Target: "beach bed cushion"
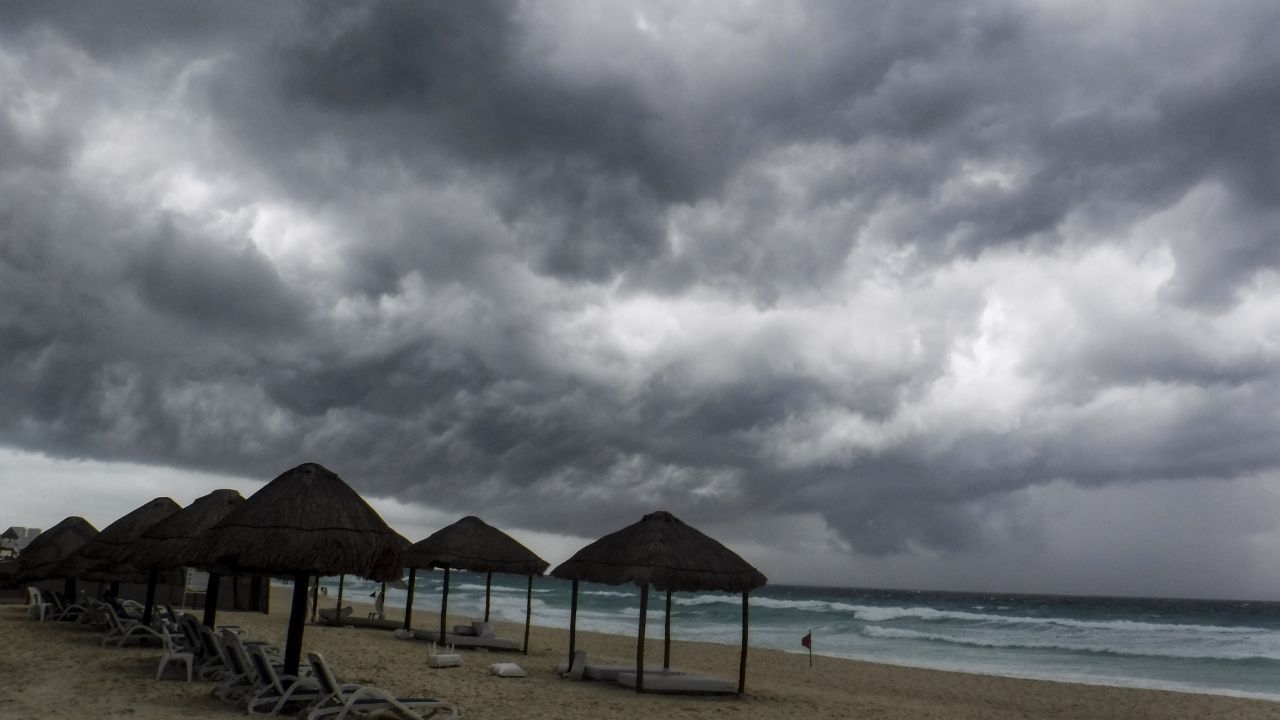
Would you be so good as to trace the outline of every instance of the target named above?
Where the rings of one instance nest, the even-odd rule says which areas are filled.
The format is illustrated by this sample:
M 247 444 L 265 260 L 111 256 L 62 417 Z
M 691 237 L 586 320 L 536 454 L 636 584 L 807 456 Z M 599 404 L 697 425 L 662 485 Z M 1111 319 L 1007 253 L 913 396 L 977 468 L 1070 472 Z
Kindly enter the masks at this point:
M 490 673 L 501 677 L 527 677 L 527 672 L 516 663 L 505 662 L 495 663 L 489 666 Z
M 457 635 L 451 634 L 445 637 L 444 643 L 459 649 L 480 649 L 498 651 L 518 651 L 522 649 L 521 643 L 515 641 L 491 636 L 486 637 Z M 410 633 L 411 639 L 433 642 L 440 642 L 438 630 L 414 629 Z M 404 633 L 397 633 L 397 637 L 404 639 Z
M 334 624 L 337 613 L 334 607 L 328 607 L 318 610 L 318 622 L 321 624 Z M 354 609 L 350 606 L 343 606 L 341 613 L 344 625 L 352 614 Z
M 395 630 L 403 627 L 403 622 L 386 619 L 351 617 L 345 617 L 342 623 L 343 627 L 369 628 L 387 630 Z
M 598 681 L 617 682 L 620 675 L 629 672 L 634 675 L 636 668 L 635 664 L 623 665 L 608 665 L 588 663 L 584 666 L 583 673 L 584 678 Z M 645 671 L 646 682 L 651 675 L 685 675 L 685 672 L 677 669 L 668 669 L 646 666 Z
M 681 674 L 646 673 L 644 677 L 644 691 L 665 694 L 695 694 L 720 695 L 737 694 L 736 683 L 716 677 Z M 636 673 L 631 671 L 619 673 L 616 681 L 624 687 L 636 688 Z
M 520 643 L 516 641 L 496 637 L 458 636 L 452 636 L 447 639 L 449 644 L 458 648 L 491 650 L 492 651 L 518 651 L 522 649 Z

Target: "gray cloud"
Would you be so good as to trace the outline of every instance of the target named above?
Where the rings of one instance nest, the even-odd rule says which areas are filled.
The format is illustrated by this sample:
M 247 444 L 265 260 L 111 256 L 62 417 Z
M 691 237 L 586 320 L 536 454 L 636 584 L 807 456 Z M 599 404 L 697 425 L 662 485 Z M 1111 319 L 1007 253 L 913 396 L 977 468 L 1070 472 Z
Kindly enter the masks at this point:
M 1097 17 L 1084 8 L 882 3 L 744 9 L 646 4 L 619 11 L 565 4 L 472 3 L 456 7 L 388 2 L 360 5 L 275 3 L 247 14 L 173 3 L 26 9 L 0 30 L 0 166 L 0 444 L 61 456 L 134 461 L 267 478 L 306 459 L 329 464 L 366 492 L 550 531 L 605 532 L 657 506 L 749 538 L 752 517 L 822 517 L 841 552 L 865 558 L 979 555 L 1011 540 L 1050 543 L 1019 499 L 1049 486 L 1085 508 L 1087 492 L 1126 496 L 1131 487 L 1193 487 L 1159 497 L 1189 497 L 1277 472 L 1277 269 L 1275 32 L 1280 15 L 1265 2 L 1145 13 L 1142 4 Z

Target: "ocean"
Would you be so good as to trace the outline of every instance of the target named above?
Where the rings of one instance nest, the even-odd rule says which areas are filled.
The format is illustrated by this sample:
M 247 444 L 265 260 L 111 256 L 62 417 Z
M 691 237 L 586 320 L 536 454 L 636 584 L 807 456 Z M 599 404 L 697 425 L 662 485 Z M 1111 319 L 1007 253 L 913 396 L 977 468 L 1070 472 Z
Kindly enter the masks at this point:
M 1280 700 L 1280 603 L 1266 602 L 1055 596 L 830 588 L 770 585 L 752 593 L 750 604 L 750 645 L 797 653 L 797 663 L 808 663 L 800 639 L 811 631 L 816 664 L 825 655 L 899 665 L 1005 676 Z M 738 595 L 678 592 L 672 601 L 673 639 L 740 644 L 741 601 Z M 635 636 L 639 607 L 637 587 L 581 584 L 578 627 L 583 630 Z M 547 577 L 535 578 L 532 622 L 539 625 L 568 628 L 570 602 L 570 583 Z M 491 614 L 498 620 L 524 622 L 526 578 L 494 575 Z M 485 576 L 455 571 L 451 576 L 449 606 L 451 614 L 483 616 Z M 442 572 L 419 572 L 415 592 L 414 626 L 430 626 L 438 613 Z M 367 602 L 380 585 L 355 578 L 345 579 L 345 597 Z M 664 597 L 655 592 L 650 599 L 649 638 L 661 638 Z M 388 588 L 387 607 L 404 608 L 406 591 Z M 329 594 L 320 605 L 335 602 L 337 578 L 323 580 Z

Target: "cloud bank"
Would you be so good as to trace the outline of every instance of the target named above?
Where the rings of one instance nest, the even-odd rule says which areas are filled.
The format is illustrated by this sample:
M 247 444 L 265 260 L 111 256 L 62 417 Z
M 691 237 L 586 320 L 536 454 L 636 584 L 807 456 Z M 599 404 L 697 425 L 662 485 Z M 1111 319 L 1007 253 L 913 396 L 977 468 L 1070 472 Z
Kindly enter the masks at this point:
M 1200 547 L 1232 592 L 1256 593 L 1259 537 L 1275 548 L 1276 521 L 1242 520 L 1250 502 L 1280 506 L 1268 488 L 1280 466 L 1280 162 L 1279 11 L 1270 3 L 971 3 L 664 3 L 270 4 L 252 9 L 150 2 L 14 9 L 0 32 L 0 424 L 0 445 L 30 453 L 179 468 L 265 480 L 302 461 L 321 461 L 369 495 L 542 532 L 597 536 L 660 506 L 776 557 L 804 555 L 810 542 L 885 581 L 928 582 L 886 564 L 966 568 L 1013 588 L 1046 587 L 1031 559 L 1089 545 L 1099 514 L 1132 526 L 1115 539 L 1128 547 L 1065 590 L 1177 589 L 1189 548 Z M 1223 525 L 1196 527 L 1181 511 L 1210 504 Z M 1137 516 L 1155 507 L 1175 524 L 1113 517 L 1120 506 Z M 1124 585 L 1125 568 L 1146 563 L 1152 584 Z M 1029 554 L 995 567 L 1016 546 Z

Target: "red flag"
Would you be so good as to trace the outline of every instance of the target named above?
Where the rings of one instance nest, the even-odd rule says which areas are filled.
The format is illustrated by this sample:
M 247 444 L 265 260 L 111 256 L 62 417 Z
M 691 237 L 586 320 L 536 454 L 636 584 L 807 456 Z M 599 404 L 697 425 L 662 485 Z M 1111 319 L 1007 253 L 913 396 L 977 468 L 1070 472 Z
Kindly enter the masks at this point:
M 802 645 L 807 648 L 812 649 L 812 634 L 810 630 L 801 640 Z

